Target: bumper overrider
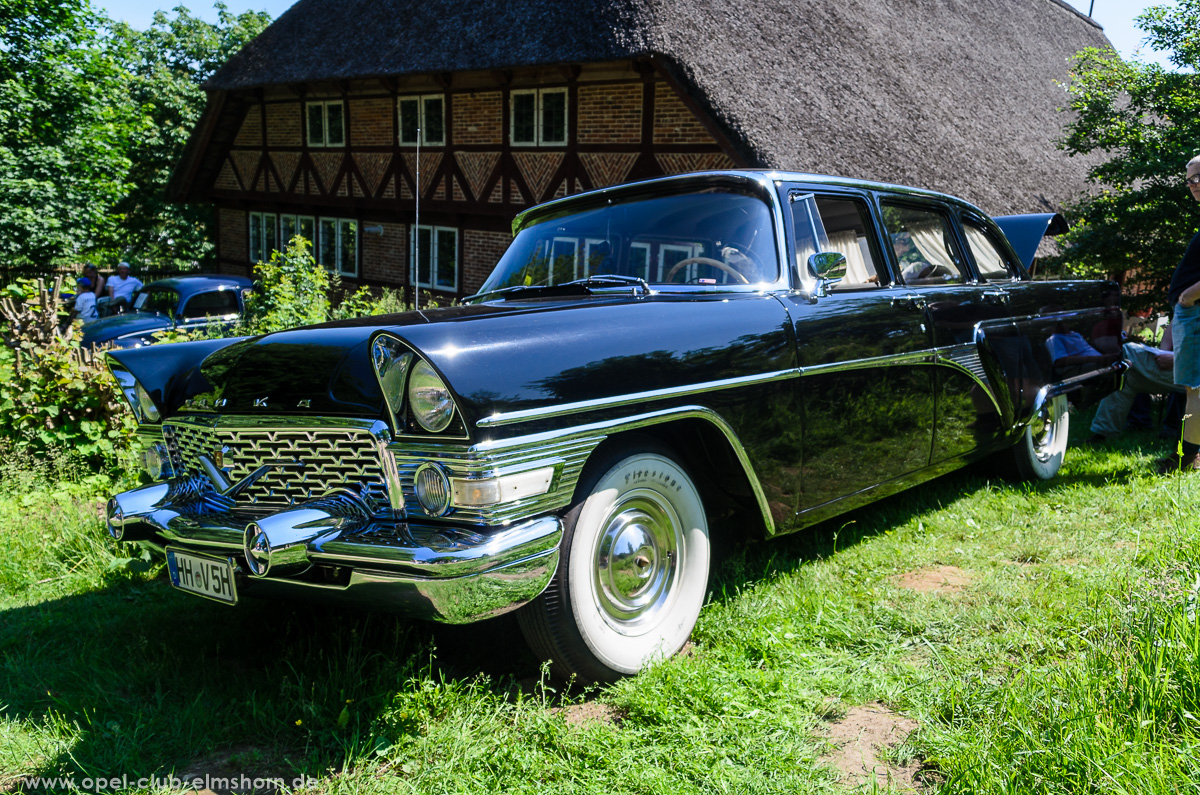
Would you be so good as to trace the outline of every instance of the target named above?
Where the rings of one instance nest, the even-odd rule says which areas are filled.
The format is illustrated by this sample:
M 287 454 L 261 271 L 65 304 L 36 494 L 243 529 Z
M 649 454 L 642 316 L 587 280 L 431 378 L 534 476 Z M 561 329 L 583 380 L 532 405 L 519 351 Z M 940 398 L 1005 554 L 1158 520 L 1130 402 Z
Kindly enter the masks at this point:
M 547 511 L 566 497 L 560 488 L 512 503 L 498 515 L 486 510 L 461 509 L 460 516 L 427 517 L 410 515 L 406 492 L 411 491 L 417 458 L 428 464 L 431 451 L 405 457 L 402 446 L 381 439 L 377 449 L 385 494 L 367 478 L 337 485 L 323 478 L 319 496 L 287 499 L 287 504 L 267 504 L 273 469 L 287 472 L 280 464 L 220 468 L 210 455 L 188 456 L 188 444 L 177 442 L 189 433 L 222 434 L 223 420 L 213 420 L 200 429 L 187 423 L 164 427 L 167 443 L 161 455 L 179 475 L 113 496 L 107 507 L 108 532 L 117 540 L 139 542 L 150 547 L 227 560 L 237 582 L 237 594 L 353 603 L 447 623 L 467 623 L 513 610 L 540 595 L 557 569 L 562 520 Z M 482 483 L 498 471 L 492 455 L 462 449 L 436 465 L 457 478 L 447 480 L 456 495 L 463 491 L 462 483 Z M 563 478 L 563 457 L 551 458 L 555 487 L 573 487 L 573 477 Z M 528 471 L 530 458 L 547 461 L 527 448 L 517 454 L 519 471 Z M 225 432 L 222 438 L 244 441 L 253 434 L 241 429 Z M 286 433 L 257 428 L 252 432 L 278 442 Z M 512 462 L 512 451 L 500 451 L 500 458 Z M 567 465 L 568 476 L 579 467 Z

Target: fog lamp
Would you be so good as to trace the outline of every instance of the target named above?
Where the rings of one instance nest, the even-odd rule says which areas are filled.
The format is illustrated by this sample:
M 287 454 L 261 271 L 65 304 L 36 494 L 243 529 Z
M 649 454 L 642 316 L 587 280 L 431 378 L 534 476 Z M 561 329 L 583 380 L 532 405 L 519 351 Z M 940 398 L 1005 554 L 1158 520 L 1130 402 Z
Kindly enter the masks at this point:
M 426 514 L 432 516 L 442 516 L 449 512 L 451 501 L 450 480 L 446 472 L 440 465 L 433 463 L 425 463 L 418 468 L 415 474 L 415 491 L 417 499 Z
M 164 444 L 157 442 L 143 450 L 141 455 L 143 467 L 152 480 L 161 480 L 164 476 L 168 477 L 173 473 L 168 450 Z

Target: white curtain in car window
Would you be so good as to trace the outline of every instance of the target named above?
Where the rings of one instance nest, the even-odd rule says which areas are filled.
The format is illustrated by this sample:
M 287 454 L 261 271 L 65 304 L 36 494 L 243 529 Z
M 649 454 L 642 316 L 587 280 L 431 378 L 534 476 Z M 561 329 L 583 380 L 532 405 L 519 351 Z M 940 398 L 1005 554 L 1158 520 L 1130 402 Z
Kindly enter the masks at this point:
M 847 260 L 847 271 L 843 283 L 867 284 L 875 273 L 864 257 L 863 248 L 855 231 L 850 230 L 829 234 L 827 250 L 842 254 Z
M 950 253 L 946 247 L 944 229 L 943 224 L 936 222 L 914 224 L 908 228 L 912 241 L 921 255 L 927 262 L 944 270 L 945 273 L 957 276 L 959 272 Z
M 1004 278 L 1009 275 L 1005 263 L 984 231 L 970 224 L 964 224 L 963 228 L 966 234 L 967 240 L 981 275 L 984 279 L 993 278 Z

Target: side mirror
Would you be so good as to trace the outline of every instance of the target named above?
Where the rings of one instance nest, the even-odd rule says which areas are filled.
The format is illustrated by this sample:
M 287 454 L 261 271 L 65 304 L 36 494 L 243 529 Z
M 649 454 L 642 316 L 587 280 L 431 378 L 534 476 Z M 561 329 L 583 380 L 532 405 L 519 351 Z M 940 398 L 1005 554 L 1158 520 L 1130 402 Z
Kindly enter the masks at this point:
M 808 265 L 813 274 L 817 277 L 819 283 L 818 296 L 824 296 L 828 288 L 836 284 L 842 280 L 847 272 L 848 264 L 845 255 L 835 252 L 819 252 L 809 256 Z

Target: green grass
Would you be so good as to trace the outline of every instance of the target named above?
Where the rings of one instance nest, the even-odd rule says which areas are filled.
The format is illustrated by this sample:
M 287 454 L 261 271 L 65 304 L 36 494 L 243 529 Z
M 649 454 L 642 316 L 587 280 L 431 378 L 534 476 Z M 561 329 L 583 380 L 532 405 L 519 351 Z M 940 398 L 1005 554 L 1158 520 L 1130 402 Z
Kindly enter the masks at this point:
M 945 793 L 1197 792 L 1200 788 L 1200 623 L 1199 478 L 1151 476 L 1151 463 L 1162 447 L 1149 436 L 1129 434 L 1112 448 L 1072 450 L 1062 475 L 1048 484 L 1014 485 L 993 480 L 986 465 L 955 474 L 786 539 L 734 549 L 721 564 L 689 652 L 606 689 L 567 692 L 544 679 L 509 617 L 467 627 L 435 627 L 382 615 L 253 601 L 232 609 L 174 592 L 134 549 L 107 541 L 98 514 L 105 485 L 94 478 L 55 482 L 10 466 L 0 482 L 0 516 L 8 553 L 0 561 L 0 789 L 23 790 L 22 776 L 181 776 L 184 772 L 313 779 L 303 792 L 793 793 L 846 791 L 829 764 L 822 727 L 856 705 L 879 702 L 919 723 L 920 728 L 888 756 L 894 762 L 919 761 L 918 786 Z M 900 585 L 900 574 L 956 566 L 967 582 L 959 592 L 921 593 Z M 617 719 L 573 726 L 564 707 L 584 701 L 602 702 Z

